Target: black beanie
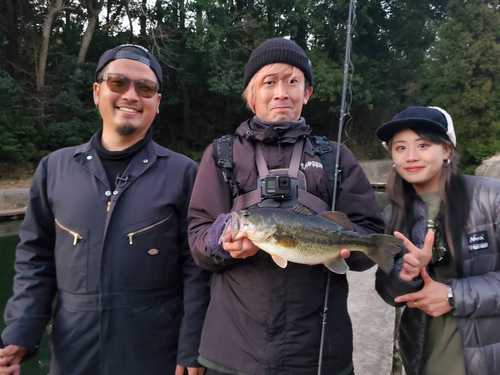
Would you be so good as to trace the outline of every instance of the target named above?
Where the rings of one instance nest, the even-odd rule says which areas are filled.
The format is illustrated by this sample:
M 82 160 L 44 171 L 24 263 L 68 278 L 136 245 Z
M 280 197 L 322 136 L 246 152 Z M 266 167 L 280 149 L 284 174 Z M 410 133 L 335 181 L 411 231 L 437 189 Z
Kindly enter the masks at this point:
M 310 86 L 313 86 L 312 64 L 301 47 L 291 40 L 282 38 L 273 38 L 265 41 L 253 51 L 245 67 L 244 78 L 244 88 L 246 88 L 252 78 L 260 69 L 266 65 L 276 63 L 283 63 L 291 65 L 301 70 Z

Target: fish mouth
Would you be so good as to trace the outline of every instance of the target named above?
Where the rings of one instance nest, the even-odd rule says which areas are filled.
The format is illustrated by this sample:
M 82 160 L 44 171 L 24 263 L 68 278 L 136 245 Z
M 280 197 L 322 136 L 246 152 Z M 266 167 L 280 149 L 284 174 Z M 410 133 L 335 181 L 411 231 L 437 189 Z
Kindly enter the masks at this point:
M 240 230 L 244 225 L 244 221 L 242 217 L 240 217 L 236 211 L 232 211 L 230 219 L 227 221 L 223 231 L 219 240 L 219 244 L 223 244 L 225 235 L 230 227 L 231 237 L 233 241 L 239 240 L 245 236 L 245 232 Z

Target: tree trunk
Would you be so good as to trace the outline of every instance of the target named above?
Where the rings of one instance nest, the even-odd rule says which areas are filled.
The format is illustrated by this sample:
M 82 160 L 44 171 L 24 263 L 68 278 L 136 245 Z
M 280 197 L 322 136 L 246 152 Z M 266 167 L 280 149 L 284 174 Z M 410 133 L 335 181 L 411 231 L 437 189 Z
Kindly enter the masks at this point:
M 125 10 L 129 21 L 130 29 L 130 34 L 129 43 L 131 43 L 133 39 L 133 23 L 132 18 L 130 14 L 128 0 L 127 0 L 125 1 L 124 2 Z
M 179 14 L 179 26 L 180 30 L 184 31 L 185 29 L 185 24 L 186 12 L 185 7 L 184 0 L 178 0 Z
M 189 89 L 186 83 L 183 87 L 183 118 L 184 134 L 184 138 L 187 139 L 191 138 L 190 114 L 190 98 Z
M 93 36 L 98 17 L 102 9 L 104 4 L 104 0 L 100 0 L 95 9 L 93 6 L 92 0 L 87 0 L 88 16 L 88 24 L 83 37 L 77 60 L 77 64 L 82 64 L 85 60 L 86 54 Z M 78 68 L 76 74 L 79 74 Z
M 62 0 L 52 0 L 48 13 L 44 22 L 42 36 L 42 42 L 41 46 L 40 53 L 37 76 L 37 87 L 38 91 L 42 91 L 45 86 L 45 80 L 44 82 L 46 68 L 46 64 L 48 53 L 49 44 L 52 24 L 58 12 L 59 12 L 63 9 L 62 4 Z
M 141 10 L 140 19 L 140 28 L 141 26 L 140 33 L 141 37 L 145 37 L 146 35 L 146 16 L 147 4 L 147 0 L 142 0 Z
M 195 5 L 196 13 L 196 33 L 197 35 L 201 35 L 203 31 L 203 23 L 202 4 L 201 6 L 197 0 L 197 4 Z
M 110 22 L 110 17 L 112 6 L 112 1 L 110 0 L 108 0 L 107 3 L 106 21 L 106 24 L 109 24 Z
M 157 26 L 161 25 L 163 22 L 163 18 L 165 14 L 165 12 L 162 6 L 163 1 L 161 0 L 157 0 L 156 3 L 156 16 Z
M 14 6 L 12 0 L 6 0 L 8 19 L 9 26 L 9 30 L 7 34 L 9 48 L 6 50 L 9 51 L 9 59 L 13 66 L 17 66 L 19 61 L 19 46 L 18 42 L 19 38 L 18 34 L 19 34 L 18 26 L 17 17 L 16 11 Z M 12 69 L 11 74 L 14 78 L 18 75 L 16 69 Z

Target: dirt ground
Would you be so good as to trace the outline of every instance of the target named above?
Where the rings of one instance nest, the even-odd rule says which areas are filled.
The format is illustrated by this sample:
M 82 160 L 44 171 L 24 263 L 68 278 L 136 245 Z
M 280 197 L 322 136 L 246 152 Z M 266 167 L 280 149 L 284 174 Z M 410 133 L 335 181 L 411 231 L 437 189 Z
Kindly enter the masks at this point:
M 0 190 L 17 189 L 25 188 L 29 188 L 31 185 L 32 180 L 0 180 Z

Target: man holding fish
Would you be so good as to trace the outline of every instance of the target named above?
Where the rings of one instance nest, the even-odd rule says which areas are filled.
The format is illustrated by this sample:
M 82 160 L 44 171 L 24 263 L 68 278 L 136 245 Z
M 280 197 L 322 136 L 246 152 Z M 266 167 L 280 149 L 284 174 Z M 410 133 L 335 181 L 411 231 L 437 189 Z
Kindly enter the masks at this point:
M 324 356 L 322 369 L 325 374 L 352 375 L 352 328 L 347 309 L 348 284 L 345 274 L 347 270 L 364 271 L 377 263 L 385 270 L 392 268 L 393 254 L 399 252 L 400 239 L 377 234 L 383 232 L 384 226 L 372 188 L 354 156 L 347 147 L 311 135 L 311 129 L 300 113 L 313 93 L 312 66 L 304 51 L 295 43 L 286 39 L 278 38 L 265 41 L 252 54 L 245 68 L 243 96 L 255 116 L 241 124 L 233 137 L 221 137 L 205 150 L 197 176 L 189 209 L 189 239 L 195 262 L 213 272 L 210 303 L 203 330 L 198 361 L 207 368 L 207 375 L 230 374 L 317 374 L 327 273 L 331 272 Z M 331 161 L 337 147 L 340 147 L 341 182 L 336 204 L 338 212 L 330 212 L 333 190 Z

